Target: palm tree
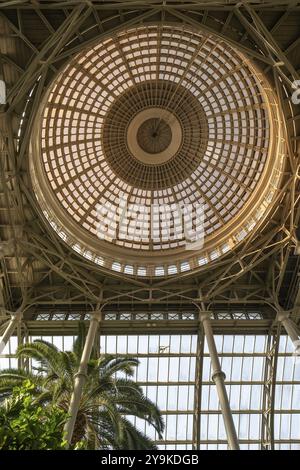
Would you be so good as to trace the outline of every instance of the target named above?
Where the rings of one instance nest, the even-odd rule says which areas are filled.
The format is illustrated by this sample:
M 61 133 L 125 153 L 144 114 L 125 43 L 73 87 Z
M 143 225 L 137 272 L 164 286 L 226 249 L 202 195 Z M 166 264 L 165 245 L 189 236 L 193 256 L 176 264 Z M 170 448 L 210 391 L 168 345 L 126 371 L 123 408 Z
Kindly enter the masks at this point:
M 155 404 L 144 395 L 142 389 L 131 378 L 139 361 L 134 358 L 105 355 L 98 357 L 95 348 L 88 364 L 87 377 L 83 391 L 75 426 L 72 442 L 73 447 L 78 442 L 84 443 L 85 448 L 94 449 L 155 449 L 153 442 L 133 425 L 128 417 L 139 417 L 155 429 L 161 439 L 164 425 L 160 412 Z M 17 356 L 34 360 L 38 366 L 32 368 L 32 372 L 21 369 L 7 369 L 0 372 L 0 400 L 4 399 L 11 394 L 14 387 L 22 384 L 28 378 L 34 385 L 32 392 L 39 404 L 55 404 L 67 411 L 73 389 L 75 375 L 78 369 L 86 335 L 85 327 L 80 323 L 78 336 L 74 343 L 72 351 L 62 352 L 54 345 L 46 341 L 40 340 L 20 346 L 17 351 Z

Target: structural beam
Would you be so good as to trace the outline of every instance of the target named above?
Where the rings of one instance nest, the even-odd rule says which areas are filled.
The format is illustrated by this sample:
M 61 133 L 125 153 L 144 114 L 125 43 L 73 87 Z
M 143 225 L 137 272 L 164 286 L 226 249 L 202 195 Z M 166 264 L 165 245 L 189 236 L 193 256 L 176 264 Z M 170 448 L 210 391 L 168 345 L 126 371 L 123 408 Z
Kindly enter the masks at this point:
M 274 64 L 273 63 L 272 59 L 255 50 L 243 45 L 239 42 L 232 39 L 226 35 L 194 19 L 188 15 L 177 10 L 172 7 L 166 7 L 166 10 L 175 17 L 179 18 L 183 22 L 191 25 L 192 26 L 207 32 L 208 33 L 214 34 L 231 45 L 233 47 L 239 50 L 248 56 L 259 60 L 270 65 Z
M 231 1 L 228 0 L 223 2 L 210 0 L 202 1 L 193 0 L 189 1 L 169 0 L 154 0 L 150 1 L 122 0 L 117 1 L 89 0 L 95 10 L 107 10 L 116 9 L 120 10 L 141 9 L 149 8 L 149 6 L 161 6 L 162 8 L 170 4 L 174 9 L 183 10 L 199 11 L 209 8 L 210 11 L 230 11 L 241 3 L 241 0 Z M 69 8 L 76 6 L 80 3 L 87 3 L 87 0 L 58 0 L 54 2 L 50 0 L 37 3 L 29 0 L 7 0 L 2 3 L 0 8 L 10 10 L 17 7 L 20 10 L 41 10 L 45 11 L 49 10 Z M 248 3 L 252 5 L 255 10 L 274 11 L 282 11 L 284 7 L 288 7 L 290 11 L 299 11 L 299 6 L 297 2 L 292 2 L 288 0 L 282 1 L 266 1 L 248 0 Z
M 74 429 L 79 407 L 83 388 L 87 378 L 87 365 L 90 358 L 96 335 L 101 317 L 101 311 L 95 311 L 92 315 L 90 322 L 88 333 L 86 338 L 84 347 L 78 371 L 75 377 L 74 389 L 71 397 L 70 404 L 68 412 L 69 417 L 65 425 L 64 429 L 65 433 L 65 437 L 69 446 L 71 443 Z
M 201 402 L 202 394 L 203 372 L 203 361 L 204 341 L 203 330 L 201 327 L 201 322 L 199 322 L 199 326 L 197 338 L 197 346 L 195 366 L 195 381 L 194 402 L 193 425 L 193 450 L 200 450 L 201 428 Z
M 0 339 L 0 354 L 2 353 L 6 345 L 10 339 L 13 334 L 18 323 L 21 322 L 23 313 L 22 310 L 18 310 L 15 314 L 12 315 L 10 320 L 3 335 Z
M 282 325 L 278 324 L 276 332 L 272 330 L 269 332 L 267 346 L 265 362 L 264 379 L 262 405 L 262 416 L 261 445 L 262 450 L 274 450 L 275 446 L 274 429 L 274 414 L 275 402 L 276 382 L 276 378 L 278 358 L 278 354 L 280 338 L 281 326 Z
M 101 330 L 104 335 L 133 334 L 170 334 L 170 332 L 177 334 L 197 334 L 198 330 L 198 320 L 159 320 L 150 318 L 146 320 L 105 320 L 101 321 Z M 212 320 L 211 324 L 214 330 L 215 334 L 252 334 L 267 334 L 274 323 L 274 318 L 260 320 Z M 31 320 L 24 322 L 30 335 L 59 335 L 63 331 L 65 335 L 76 335 L 78 328 L 78 320 Z
M 212 328 L 211 329 L 210 313 L 199 311 L 200 319 L 203 325 L 205 335 L 211 360 L 211 364 L 213 373 L 212 378 L 216 386 L 218 396 L 223 417 L 226 432 L 229 446 L 231 450 L 239 450 L 239 444 L 230 406 L 225 385 L 225 375 L 221 368 L 215 343 Z
M 279 311 L 277 317 L 278 322 L 282 324 L 285 329 L 295 348 L 295 353 L 296 355 L 300 355 L 300 344 L 299 333 L 297 327 L 291 318 L 289 318 L 289 313 L 284 311 Z

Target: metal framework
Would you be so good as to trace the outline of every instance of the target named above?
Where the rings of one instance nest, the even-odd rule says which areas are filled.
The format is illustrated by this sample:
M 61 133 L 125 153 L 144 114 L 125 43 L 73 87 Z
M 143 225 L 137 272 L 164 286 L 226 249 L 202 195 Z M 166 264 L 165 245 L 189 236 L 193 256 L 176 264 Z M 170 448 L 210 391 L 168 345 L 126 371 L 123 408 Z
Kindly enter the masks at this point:
M 282 178 L 285 154 L 285 146 L 276 99 L 265 79 L 246 58 L 212 35 L 202 34 L 187 26 L 160 23 L 129 28 L 77 55 L 58 74 L 40 105 L 32 132 L 29 160 L 33 186 L 44 215 L 61 238 L 77 252 L 97 265 L 138 279 L 173 277 L 183 272 L 190 273 L 196 269 L 207 270 L 212 262 L 233 250 L 253 231 L 257 231 L 261 221 L 272 205 Z M 188 215 L 178 207 L 197 205 L 198 209 Z M 132 209 L 137 207 L 140 211 L 137 216 Z M 117 213 L 121 205 L 124 215 Z M 181 225 L 185 217 L 185 231 Z M 151 151 L 151 140 L 156 148 Z
M 284 338 L 277 330 L 278 323 L 285 322 L 276 314 L 286 310 L 294 338 L 298 335 L 299 313 L 298 248 L 299 204 L 299 135 L 300 117 L 299 106 L 290 100 L 300 71 L 299 38 L 300 3 L 292 1 L 237 2 L 163 1 L 87 1 L 33 2 L 25 1 L 2 2 L 0 9 L 0 79 L 6 83 L 7 101 L 0 108 L 0 256 L 1 267 L 0 288 L 0 320 L 4 344 L 16 325 L 19 342 L 29 335 L 75 334 L 77 320 L 103 306 L 104 317 L 100 331 L 108 335 L 137 334 L 164 334 L 199 335 L 198 304 L 202 302 L 216 317 L 211 320 L 214 333 L 227 335 L 250 334 L 270 335 L 263 382 L 261 435 L 256 440 L 265 448 L 277 447 L 281 437 L 275 433 L 276 422 L 275 390 L 286 385 L 276 377 L 276 362 L 280 357 L 279 344 Z M 123 273 L 99 266 L 75 253 L 49 226 L 33 194 L 28 164 L 31 131 L 40 102 L 53 79 L 68 62 L 86 46 L 91 46 L 101 38 L 108 38 L 128 28 L 167 23 L 180 23 L 216 36 L 250 59 L 267 78 L 278 100 L 287 150 L 283 175 L 274 199 L 273 209 L 268 210 L 259 231 L 253 231 L 235 248 L 224 256 L 213 260 L 208 271 L 199 266 L 191 272 L 179 272 L 176 277 L 144 279 L 138 276 L 124 277 Z M 225 442 L 225 438 L 203 438 L 200 403 L 195 399 L 194 436 L 190 439 L 194 447 Z M 199 379 L 205 357 L 201 353 L 197 351 L 198 375 L 197 395 L 205 386 L 205 378 Z M 261 319 L 250 320 L 251 312 L 260 312 Z M 238 312 L 249 316 L 243 320 L 234 317 Z M 166 438 L 165 445 L 173 445 L 176 440 Z M 56 315 L 62 315 L 65 319 L 55 320 Z M 205 344 L 201 335 L 198 346 Z
M 276 383 L 276 374 L 278 355 L 280 336 L 280 324 L 277 328 L 276 332 L 270 332 L 268 336 L 267 345 L 267 351 L 265 363 L 263 404 L 262 427 L 262 449 L 267 450 L 269 449 L 274 450 L 274 407 Z

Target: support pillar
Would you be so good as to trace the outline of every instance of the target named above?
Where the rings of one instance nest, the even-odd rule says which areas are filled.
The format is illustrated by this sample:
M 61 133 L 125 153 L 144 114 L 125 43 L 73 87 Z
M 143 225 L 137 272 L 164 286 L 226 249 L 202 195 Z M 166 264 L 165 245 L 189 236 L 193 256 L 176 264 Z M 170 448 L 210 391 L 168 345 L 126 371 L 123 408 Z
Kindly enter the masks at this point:
M 296 326 L 292 319 L 289 318 L 289 313 L 284 311 L 279 311 L 277 317 L 278 322 L 282 324 L 285 329 L 295 348 L 295 353 L 296 355 L 300 355 L 300 340 L 298 331 Z
M 75 424 L 80 403 L 83 388 L 87 378 L 87 365 L 90 358 L 96 335 L 101 317 L 101 311 L 97 311 L 92 314 L 89 327 L 78 371 L 75 377 L 74 389 L 71 398 L 68 413 L 69 417 L 64 428 L 65 438 L 70 446 L 70 442 L 71 443 Z
M 275 446 L 274 439 L 274 414 L 275 402 L 276 384 L 279 344 L 280 340 L 281 324 L 279 323 L 275 332 L 272 326 L 268 335 L 265 363 L 263 388 L 262 405 L 261 440 L 261 446 L 262 450 L 274 450 Z
M 10 339 L 18 323 L 21 322 L 22 318 L 22 311 L 20 310 L 13 314 L 12 316 L 5 331 L 4 331 L 3 335 L 0 339 L 0 354 L 2 353 L 6 345 Z
M 217 392 L 222 413 L 226 432 L 229 446 L 231 450 L 239 450 L 239 444 L 232 415 L 225 385 L 225 375 L 221 368 L 215 343 L 213 334 L 209 312 L 200 312 L 200 319 L 203 325 L 204 331 L 208 346 L 213 373 L 212 378 L 216 386 Z
M 197 345 L 195 367 L 195 383 L 194 402 L 193 425 L 193 450 L 200 450 L 201 421 L 201 409 L 202 387 L 203 363 L 203 357 L 204 341 L 203 330 L 199 324 L 197 339 Z
M 18 322 L 16 327 L 17 335 L 17 340 L 18 348 L 23 344 L 23 340 L 24 336 L 22 330 L 22 326 L 21 322 Z M 24 367 L 24 358 L 19 356 L 18 359 L 18 369 L 23 369 Z

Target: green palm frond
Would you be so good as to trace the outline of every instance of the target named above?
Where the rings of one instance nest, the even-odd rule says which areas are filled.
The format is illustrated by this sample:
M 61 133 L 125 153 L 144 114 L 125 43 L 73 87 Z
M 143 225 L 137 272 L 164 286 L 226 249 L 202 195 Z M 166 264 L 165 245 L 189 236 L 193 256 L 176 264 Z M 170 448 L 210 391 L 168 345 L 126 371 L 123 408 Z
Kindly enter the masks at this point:
M 3 392 L 11 391 L 16 386 L 22 384 L 25 380 L 29 380 L 37 386 L 42 385 L 42 379 L 37 375 L 23 369 L 15 369 L 9 368 L 11 369 L 5 369 L 0 372 L 0 398 Z
M 31 377 L 34 379 L 36 376 L 36 375 L 24 369 L 8 368 L 6 369 L 2 369 L 0 372 L 0 381 L 5 378 L 17 378 L 22 377 L 26 379 L 26 378 Z
M 101 357 L 98 361 L 101 372 L 101 376 L 109 375 L 111 376 L 114 374 L 122 372 L 131 378 L 134 374 L 135 367 L 138 367 L 139 362 L 136 358 L 128 357 L 120 357 L 116 358 L 115 356 L 105 356 Z
M 123 434 L 123 438 L 119 442 L 119 449 L 138 450 L 150 450 L 148 449 L 154 450 L 158 448 L 153 444 L 152 439 L 150 439 L 143 433 L 134 426 L 129 420 L 124 417 L 122 417 Z
M 46 390 L 42 390 L 36 397 L 35 401 L 33 402 L 36 403 L 38 405 L 43 405 L 50 404 L 53 400 L 53 396 L 51 391 Z
M 157 408 L 152 402 L 146 403 L 150 400 L 141 398 L 137 400 L 136 399 L 128 400 L 119 400 L 119 406 L 118 408 L 120 413 L 126 415 L 131 415 L 143 419 L 155 428 L 159 435 L 161 436 L 164 429 L 164 423 L 160 413 Z
M 74 372 L 76 372 L 78 364 L 77 363 L 75 356 L 70 352 L 60 352 L 61 361 L 64 367 L 65 373 L 66 374 L 70 377 L 74 376 Z
M 124 394 L 143 394 L 143 390 L 142 387 L 132 380 L 127 378 L 126 378 L 119 377 L 114 379 L 114 383 L 116 388 Z
M 27 357 L 36 360 L 42 366 L 54 372 L 59 376 L 64 375 L 65 371 L 64 367 L 64 363 L 62 359 L 61 353 L 56 347 L 45 341 L 37 340 L 33 343 L 29 343 L 18 347 L 17 354 L 18 357 Z
M 113 449 L 150 449 L 155 448 L 152 441 L 135 427 L 127 417 L 135 417 L 143 420 L 155 429 L 160 438 L 163 434 L 164 424 L 160 412 L 154 403 L 145 396 L 142 388 L 131 379 L 139 362 L 136 358 L 128 357 L 116 357 L 112 355 L 101 355 L 93 354 L 88 364 L 87 371 L 87 379 L 84 386 L 74 430 L 74 438 L 82 439 L 84 448 Z M 22 369 L 8 369 L 0 372 L 0 402 L 4 403 L 5 399 L 10 395 L 15 386 L 19 386 L 28 378 L 33 385 L 32 393 L 37 404 L 47 406 L 54 403 L 65 411 L 68 409 L 73 389 L 75 376 L 77 372 L 86 336 L 86 327 L 82 321 L 79 326 L 79 333 L 73 347 L 73 351 L 62 352 L 56 346 L 46 341 L 40 340 L 20 346 L 17 353 L 18 357 L 25 357 L 37 361 L 36 369 L 29 372 Z
M 83 350 L 87 333 L 85 323 L 82 321 L 80 321 L 78 327 L 78 334 L 73 344 L 73 348 L 72 350 L 75 355 L 78 359 L 81 357 Z

